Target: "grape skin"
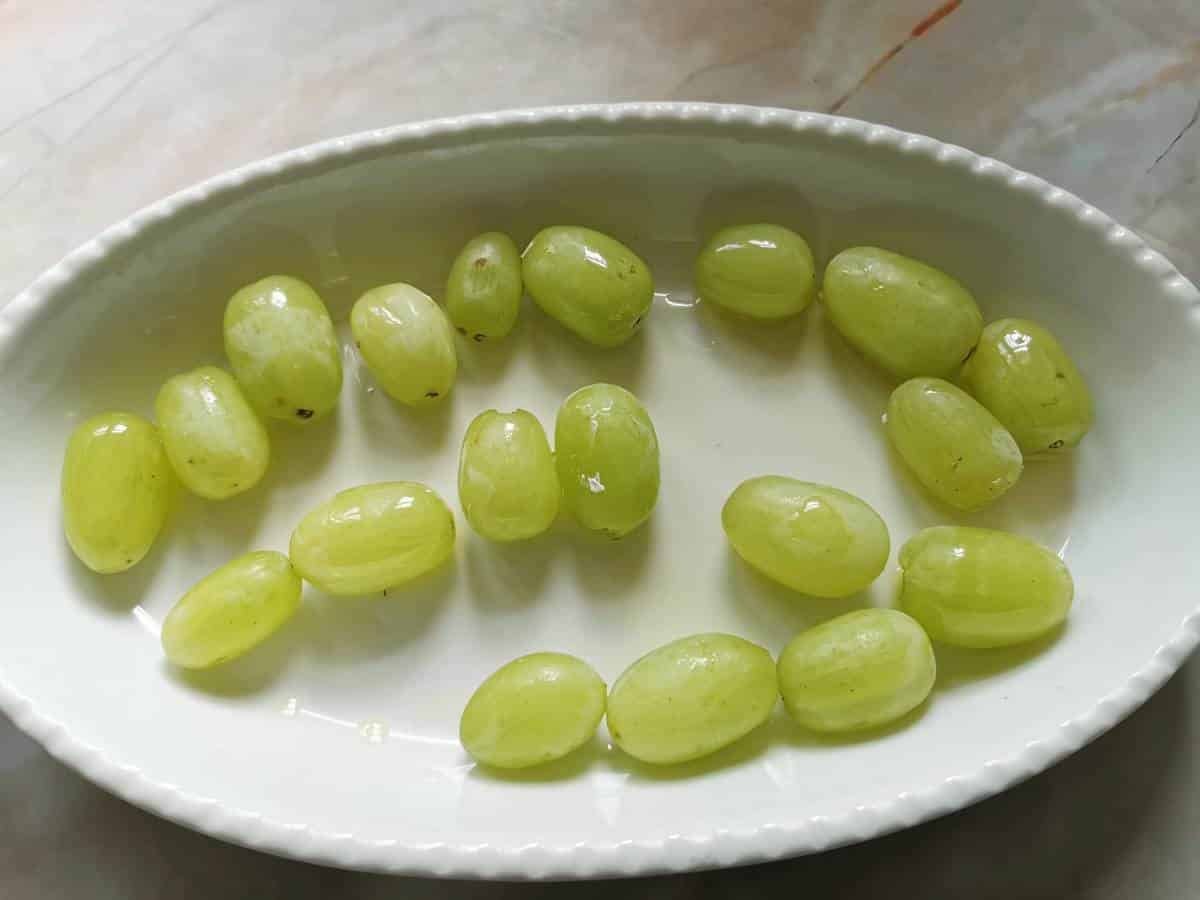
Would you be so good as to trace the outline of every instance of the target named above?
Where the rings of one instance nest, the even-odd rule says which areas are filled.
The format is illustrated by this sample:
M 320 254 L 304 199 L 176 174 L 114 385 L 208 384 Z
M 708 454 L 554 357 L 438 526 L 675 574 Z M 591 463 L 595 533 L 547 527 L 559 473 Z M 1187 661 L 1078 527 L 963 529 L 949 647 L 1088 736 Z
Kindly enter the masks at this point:
M 742 482 L 729 497 L 722 511 L 722 524 L 732 546 L 743 560 L 769 577 L 793 589 L 812 596 L 833 598 L 847 596 L 865 588 L 879 575 L 887 561 L 890 545 L 886 524 L 870 506 L 856 496 L 831 487 L 780 476 L 762 476 Z
M 460 720 L 460 743 L 479 762 L 496 768 L 520 769 L 543 764 L 562 758 L 591 740 L 605 712 L 606 684 L 586 662 L 567 654 L 542 652 L 521 657 L 503 666 L 482 683 L 469 700 Z
M 467 243 L 452 264 L 445 289 L 446 312 L 460 333 L 476 341 L 503 338 L 510 333 L 517 319 L 523 290 L 520 252 L 509 235 L 498 232 L 490 232 L 477 236 Z
M 286 276 L 270 276 L 236 291 L 226 307 L 223 326 L 225 350 L 239 383 L 256 409 L 265 416 L 299 424 L 315 421 L 327 415 L 337 404 L 342 383 L 340 348 L 328 311 L 318 294 L 305 282 Z
M 779 656 L 778 672 L 781 694 L 789 715 L 802 726 L 819 732 L 845 732 L 878 727 L 896 720 L 921 704 L 931 691 L 936 675 L 936 662 L 928 636 L 913 618 L 892 609 L 863 609 L 847 613 L 798 634 Z
M 717 232 L 701 250 L 695 265 L 695 280 L 698 298 L 704 303 L 711 302 L 741 314 L 760 319 L 777 319 L 796 315 L 808 306 L 814 295 L 814 264 L 812 252 L 804 238 L 787 228 L 768 224 L 750 224 L 726 227 Z
M 332 595 L 351 596 L 377 592 L 407 582 L 441 565 L 453 552 L 455 541 L 454 517 L 442 499 L 424 484 L 403 481 L 368 484 L 343 491 L 308 513 L 292 533 L 289 552 L 294 569 L 306 580 Z
M 922 484 L 933 496 L 956 509 L 972 511 L 989 504 L 1007 491 L 1018 480 L 1023 468 L 1022 455 L 1014 439 L 995 417 L 968 394 L 948 382 L 933 378 L 914 378 L 897 387 L 888 401 L 886 429 L 888 436 L 900 456 Z
M 823 301 L 833 325 L 861 354 L 899 380 L 920 376 L 951 377 L 978 342 L 983 318 L 972 295 L 959 283 L 941 271 L 916 260 L 880 248 L 856 247 L 839 252 L 827 265 L 823 282 Z
M 411 285 L 395 283 L 368 290 L 354 305 L 351 315 L 351 328 L 357 345 L 370 370 L 387 394 L 400 403 L 417 407 L 441 402 L 449 393 L 455 382 L 457 371 L 457 355 L 453 328 L 442 309 L 427 295 Z
M 900 604 L 904 610 L 918 620 L 934 640 L 963 647 L 984 648 L 1007 646 L 1038 638 L 1063 623 L 1073 602 L 1074 589 L 1071 575 L 1062 560 L 1052 552 L 1025 537 L 1001 531 L 960 526 L 935 526 L 918 533 L 901 548 L 899 560 L 903 575 Z
M 302 584 L 285 555 L 270 551 L 255 551 L 234 559 L 198 582 L 176 603 L 163 622 L 160 640 L 166 656 L 176 666 L 189 669 L 205 669 L 241 656 L 273 635 L 299 608 Z
M 508 413 L 488 410 L 476 417 L 467 429 L 461 449 L 458 481 L 460 501 L 467 521 L 481 536 L 496 541 L 526 540 L 544 532 L 553 524 L 558 512 L 561 494 L 553 456 L 543 428 L 535 416 L 523 409 Z
M 553 226 L 538 232 L 523 253 L 522 276 L 526 290 L 545 313 L 586 341 L 602 347 L 617 347 L 632 338 L 648 313 L 653 299 L 653 282 L 647 264 L 626 246 L 605 234 L 577 226 Z
M 125 571 L 145 557 L 159 535 L 168 513 L 170 489 L 170 468 L 159 433 L 153 425 L 135 414 L 111 411 L 91 418 L 78 425 L 67 442 L 61 478 L 61 497 L 65 537 L 76 556 L 91 570 L 105 575 Z
M 169 379 L 160 389 L 154 406 L 167 457 L 181 482 L 195 494 L 208 499 L 224 499 L 251 489 L 261 480 L 269 465 L 270 449 L 268 434 L 232 376 L 217 367 L 203 367 Z
M 608 731 L 616 744 L 631 757 L 652 764 L 674 764 L 701 758 L 733 743 L 765 722 L 779 699 L 775 663 L 766 650 L 733 634 L 700 634 L 676 640 L 640 658 L 623 673 L 610 690 L 607 714 Z
M 646 410 L 632 393 L 615 385 L 599 383 L 578 389 L 563 402 L 556 419 L 555 436 L 556 465 L 564 506 L 584 528 L 615 538 L 623 537 L 644 522 L 650 515 L 656 503 L 660 484 L 659 447 L 656 432 Z

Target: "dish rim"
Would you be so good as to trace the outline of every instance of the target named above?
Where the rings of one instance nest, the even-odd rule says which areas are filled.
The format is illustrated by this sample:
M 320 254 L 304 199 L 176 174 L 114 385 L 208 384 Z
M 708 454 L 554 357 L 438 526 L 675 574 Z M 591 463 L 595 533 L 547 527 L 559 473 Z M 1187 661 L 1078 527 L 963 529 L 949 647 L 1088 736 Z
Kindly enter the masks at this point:
M 966 774 L 952 776 L 932 786 L 833 817 L 809 817 L 788 825 L 767 824 L 745 829 L 713 829 L 700 836 L 668 835 L 656 840 L 584 842 L 560 849 L 533 842 L 507 850 L 487 844 L 363 839 L 351 833 L 327 833 L 301 823 L 284 823 L 149 778 L 136 766 L 112 758 L 39 709 L 35 701 L 17 690 L 0 671 L 0 710 L 56 758 L 102 788 L 146 810 L 216 838 L 292 858 L 341 867 L 398 874 L 503 879 L 565 879 L 624 876 L 729 866 L 810 853 L 869 839 L 955 811 L 1014 786 L 1086 745 L 1143 704 L 1183 663 L 1200 641 L 1200 604 L 1182 620 L 1176 630 L 1125 683 L 1043 738 Z M 719 131 L 738 127 L 819 136 L 850 144 L 885 147 L 968 172 L 974 178 L 1005 182 L 1008 189 L 1027 192 L 1046 206 L 1062 210 L 1159 280 L 1165 298 L 1195 309 L 1200 293 L 1163 255 L 1101 211 L 1040 178 L 961 147 L 890 127 L 830 114 L 731 104 L 676 102 L 640 102 L 523 108 L 400 124 L 321 141 L 228 170 L 142 208 L 67 254 L 0 310 L 0 361 L 39 317 L 63 302 L 59 290 L 159 224 L 294 178 L 398 152 L 473 143 L 540 132 L 571 138 L 587 128 L 614 135 L 664 129 Z

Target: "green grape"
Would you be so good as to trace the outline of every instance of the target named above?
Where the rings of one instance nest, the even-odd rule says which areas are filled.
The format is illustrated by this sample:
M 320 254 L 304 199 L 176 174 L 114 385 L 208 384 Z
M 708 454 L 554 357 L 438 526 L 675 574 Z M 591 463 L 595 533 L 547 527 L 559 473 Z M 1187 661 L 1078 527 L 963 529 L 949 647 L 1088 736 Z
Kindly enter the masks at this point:
M 167 456 L 183 484 L 197 495 L 210 499 L 224 499 L 249 489 L 258 483 L 267 469 L 270 451 L 268 435 L 234 378 L 224 371 L 213 367 L 204 367 L 169 379 L 160 389 L 155 404 L 155 411 Z
M 615 385 L 598 383 L 578 389 L 564 401 L 558 413 L 555 431 L 555 460 L 564 505 L 584 528 L 616 538 L 626 535 L 649 517 L 657 501 L 660 479 L 658 442 L 654 427 L 644 407 L 633 394 Z
M 94 416 L 78 426 L 68 440 L 61 479 L 63 525 L 67 541 L 78 558 L 90 569 L 103 575 L 124 571 L 139 562 L 151 548 L 163 526 L 169 506 L 170 467 L 157 429 L 142 418 L 131 413 L 115 412 Z
M 562 758 L 585 744 L 592 738 L 605 712 L 606 684 L 589 665 L 576 657 L 559 653 L 542 652 L 521 657 L 506 664 L 485 680 L 470 698 L 460 721 L 460 741 L 469 754 L 482 764 L 505 769 L 519 769 L 546 763 Z
M 803 632 L 791 640 L 778 659 L 778 679 L 785 707 L 796 723 L 819 732 L 842 732 L 878 727 L 894 721 L 923 703 L 935 682 L 936 664 L 929 638 L 917 622 L 903 613 L 889 609 L 861 609 L 842 615 Z
M 730 543 L 743 560 L 771 578 L 795 590 L 818 597 L 842 597 L 857 592 L 871 583 L 881 573 L 889 555 L 889 535 L 885 523 L 869 505 L 852 494 L 834 488 L 780 476 L 762 476 L 745 481 L 732 492 L 722 511 L 722 523 Z
M 457 373 L 457 358 L 453 329 L 441 308 L 427 295 L 410 285 L 395 283 L 368 290 L 354 305 L 351 315 L 351 328 L 357 345 L 370 370 L 388 395 L 402 404 L 420 406 L 440 401 L 452 389 Z
M 999 647 L 1023 642 L 1045 634 L 1065 620 L 1073 599 L 1073 580 L 1061 558 L 1027 538 L 1001 531 L 957 526 L 940 526 L 924 529 L 903 546 L 898 557 L 903 574 L 900 604 L 934 639 L 948 644 L 977 648 Z
M 622 750 L 641 761 L 657 764 L 679 763 L 704 757 L 733 743 L 766 721 L 779 698 L 775 665 L 768 651 L 735 635 L 701 633 L 672 642 L 645 655 L 628 668 L 613 685 L 608 701 L 607 720 L 610 736 Z
M 378 592 L 413 579 L 439 566 L 452 554 L 455 542 L 455 526 L 452 512 L 433 490 L 416 482 L 382 482 L 347 489 L 308 513 L 292 533 L 289 552 L 294 568 L 306 580 L 332 595 L 349 596 Z
M 933 378 L 914 378 L 897 387 L 890 397 L 887 408 L 886 431 L 896 450 L 924 487 L 939 500 L 960 510 L 970 511 L 983 507 L 1005 493 L 1019 478 L 1023 467 L 1022 454 L 1013 438 L 994 416 L 968 394 L 948 382 Z
M 495 541 L 511 541 L 531 538 L 547 530 L 557 517 L 561 494 L 552 453 L 543 428 L 535 416 L 522 409 L 508 414 L 489 409 L 477 416 L 468 427 L 461 449 L 458 484 L 460 499 L 467 521 L 482 536 Z
M 224 565 L 193 586 L 172 608 L 162 625 L 161 642 L 167 658 L 176 666 L 191 669 L 205 669 L 240 656 L 261 643 L 278 630 L 299 608 L 302 584 L 285 555 L 271 551 L 256 551 L 241 556 Z
M 224 318 L 224 347 L 236 376 L 251 403 L 266 417 L 300 423 L 318 419 L 330 412 L 338 402 L 342 381 L 340 349 L 328 311 L 318 294 L 305 282 L 286 276 L 270 276 L 236 291 L 226 307 Z
M 607 235 L 586 228 L 573 226 L 553 226 L 540 231 L 525 250 L 522 263 L 522 275 L 526 290 L 543 311 L 588 342 L 604 347 L 616 347 L 632 337 L 649 311 L 653 298 L 653 281 L 647 264 L 627 247 Z
M 1093 406 L 1089 389 L 1078 369 L 1051 333 L 1032 321 L 1010 318 L 991 323 L 984 329 L 977 349 L 962 370 L 962 380 L 967 388 L 1012 434 L 1024 454 L 1029 455 L 1076 446 L 1093 424 Z
M 978 342 L 983 319 L 973 297 L 961 284 L 943 272 L 911 258 L 873 247 L 854 247 L 841 252 L 828 263 L 823 282 L 823 302 L 835 327 L 860 353 L 898 379 L 926 376 L 948 377 L 955 372 Z
M 705 302 L 711 302 L 754 318 L 773 319 L 796 315 L 807 307 L 814 296 L 814 264 L 812 252 L 803 237 L 784 227 L 767 224 L 753 224 L 727 227 L 717 232 L 703 248 L 696 262 L 695 279 L 698 296 Z
M 498 232 L 490 232 L 478 236 L 469 241 L 453 262 L 446 285 L 445 298 L 447 314 L 460 333 L 477 341 L 506 337 L 516 323 L 523 290 L 519 249 L 508 235 Z

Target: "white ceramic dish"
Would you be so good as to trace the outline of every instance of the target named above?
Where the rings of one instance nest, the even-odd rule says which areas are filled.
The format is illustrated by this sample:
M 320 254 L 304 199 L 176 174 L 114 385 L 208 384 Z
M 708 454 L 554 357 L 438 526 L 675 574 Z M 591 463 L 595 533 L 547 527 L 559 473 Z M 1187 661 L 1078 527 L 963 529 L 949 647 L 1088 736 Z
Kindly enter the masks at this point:
M 726 865 L 819 850 L 901 828 L 1001 791 L 1083 745 L 1148 698 L 1198 641 L 1195 451 L 1200 422 L 1177 405 L 1200 390 L 1196 289 L 1134 235 L 1069 194 L 1002 164 L 927 138 L 826 115 L 728 106 L 648 104 L 521 111 L 403 126 L 318 144 L 224 174 L 143 210 L 73 253 L 0 312 L 0 366 L 6 575 L 0 645 L 0 705 L 20 726 L 89 778 L 138 805 L 221 838 L 317 862 L 387 871 L 491 877 L 583 877 Z M 929 505 L 890 460 L 878 421 L 889 386 L 830 334 L 817 309 L 784 326 L 754 327 L 690 305 L 690 262 L 702 233 L 734 220 L 778 220 L 808 235 L 820 260 L 850 243 L 877 243 L 932 261 L 972 286 L 987 315 L 1030 315 L 1053 328 L 1090 378 L 1098 404 L 1098 425 L 1072 461 L 1030 463 L 1022 483 L 974 522 L 1013 528 L 1063 550 L 1078 580 L 1078 603 L 1062 636 L 1026 651 L 985 654 L 939 652 L 941 682 L 920 720 L 869 741 L 830 743 L 804 737 L 779 716 L 759 735 L 707 762 L 660 774 L 625 760 L 603 741 L 540 780 L 498 780 L 474 769 L 455 741 L 458 712 L 475 684 L 504 660 L 538 648 L 580 653 L 611 682 L 629 661 L 666 640 L 700 630 L 732 630 L 778 651 L 796 629 L 861 603 L 889 603 L 894 574 L 851 602 L 806 601 L 751 575 L 725 547 L 718 508 L 742 478 L 771 471 L 844 486 L 871 501 L 890 524 L 894 549 L 917 528 L 953 517 Z M 80 417 L 113 406 L 148 413 L 158 384 L 172 372 L 221 359 L 220 312 L 232 287 L 278 270 L 318 283 L 340 322 L 361 289 L 407 279 L 437 295 L 452 254 L 473 232 L 500 227 L 525 240 L 542 223 L 587 223 L 618 235 L 649 259 L 662 293 L 641 337 L 617 352 L 586 348 L 529 306 L 513 339 L 493 346 L 462 345 L 460 383 L 447 406 L 423 416 L 395 409 L 346 350 L 348 373 L 339 417 L 322 428 L 273 430 L 275 457 L 266 485 L 224 505 L 183 498 L 160 548 L 130 573 L 101 580 L 76 565 L 60 536 L 57 496 L 61 445 Z M 590 541 L 566 523 L 527 547 L 490 547 L 463 527 L 455 563 L 412 589 L 384 598 L 334 600 L 309 592 L 304 613 L 274 642 L 224 672 L 185 680 L 163 666 L 155 627 L 183 588 L 234 554 L 253 547 L 281 549 L 302 511 L 338 488 L 397 477 L 429 481 L 454 504 L 457 445 L 468 419 L 486 407 L 529 407 L 548 425 L 566 393 L 596 379 L 633 387 L 654 415 L 663 446 L 663 496 L 650 526 L 621 543 Z

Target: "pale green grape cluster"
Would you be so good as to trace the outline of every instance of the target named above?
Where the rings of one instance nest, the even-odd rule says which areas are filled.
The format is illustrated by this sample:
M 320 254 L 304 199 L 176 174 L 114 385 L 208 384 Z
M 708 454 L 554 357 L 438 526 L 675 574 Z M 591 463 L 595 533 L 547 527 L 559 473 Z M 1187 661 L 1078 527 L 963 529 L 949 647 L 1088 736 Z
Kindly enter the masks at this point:
M 861 499 L 838 489 L 780 476 L 763 476 L 747 480 L 736 488 L 722 509 L 722 524 L 732 546 L 746 562 L 771 578 L 795 590 L 817 597 L 843 597 L 863 589 L 879 575 L 887 561 L 890 546 L 887 527 L 877 513 Z
M 476 341 L 503 338 L 511 332 L 517 319 L 523 290 L 520 252 L 508 234 L 489 232 L 476 237 L 467 243 L 452 264 L 445 289 L 446 312 L 458 331 Z
M 723 228 L 714 235 L 700 252 L 695 265 L 695 283 L 699 298 L 753 318 L 776 319 L 796 315 L 809 305 L 815 293 L 813 255 L 805 239 L 787 228 L 768 224 L 751 224 Z
M 168 511 L 170 488 L 170 466 L 158 432 L 152 424 L 131 413 L 113 412 L 92 417 L 76 427 L 67 444 L 61 480 L 64 533 L 74 553 L 89 569 L 102 574 L 121 572 L 136 564 L 147 554 L 162 529 Z
M 899 455 L 924 487 L 939 500 L 957 509 L 970 511 L 981 508 L 1005 493 L 1018 480 L 1023 468 L 1023 456 L 1013 437 L 992 414 L 968 394 L 948 382 L 934 378 L 913 378 L 893 390 L 887 406 L 887 434 Z
M 779 685 L 786 710 L 800 725 L 818 732 L 842 732 L 879 727 L 896 720 L 923 703 L 935 682 L 936 664 L 930 640 L 920 625 L 906 614 L 890 609 L 862 609 L 842 615 L 798 634 L 781 653 L 778 662 Z
M 291 534 L 289 553 L 293 566 L 302 577 L 332 595 L 349 596 L 378 592 L 412 580 L 440 566 L 453 552 L 456 532 L 453 515 L 443 500 L 432 489 L 420 483 L 403 481 L 368 484 L 342 491 L 307 514 Z
M 456 379 L 457 359 L 453 328 L 442 309 L 427 295 L 411 285 L 397 283 L 381 286 L 368 291 L 355 303 L 351 315 L 351 327 L 355 341 L 368 367 L 388 395 L 399 402 L 411 406 L 421 406 L 440 401 L 449 393 Z
M 874 247 L 855 247 L 840 252 L 828 263 L 823 280 L 823 301 L 829 317 L 842 336 L 865 357 L 899 380 L 923 376 L 949 377 L 955 372 L 978 342 L 983 320 L 972 294 L 950 276 L 917 260 Z
M 338 342 L 328 311 L 318 294 L 301 280 L 285 276 L 270 276 L 245 287 L 234 294 L 226 308 L 224 318 L 224 348 L 239 383 L 257 410 L 267 417 L 297 423 L 311 422 L 328 414 L 337 404 L 342 384 L 342 366 Z
M 525 289 L 541 309 L 584 340 L 602 347 L 615 347 L 628 341 L 637 331 L 649 311 L 653 298 L 653 281 L 647 264 L 629 248 L 607 235 L 587 228 L 571 226 L 554 226 L 538 232 L 523 253 L 522 274 Z
M 967 389 L 1009 430 L 1024 454 L 1033 455 L 1076 446 L 1093 424 L 1093 405 L 1089 389 L 1079 370 L 1052 334 L 1038 324 L 1027 320 L 1009 318 L 990 323 L 983 331 L 978 348 L 962 369 L 962 380 Z
M 1074 591 L 1072 577 L 1060 557 L 1023 536 L 986 529 L 955 526 L 939 526 L 925 529 L 907 542 L 898 556 L 903 576 L 900 604 L 935 640 L 959 646 L 983 648 L 1004 646 L 1024 642 L 1046 634 L 1064 621 L 1072 603 Z
M 155 403 L 155 412 L 167 456 L 177 476 L 186 487 L 201 497 L 217 500 L 230 497 L 250 489 L 261 480 L 269 464 L 270 448 L 268 435 L 234 378 L 216 367 L 204 367 L 169 379 L 160 390 Z
M 468 427 L 461 448 L 458 480 L 460 501 L 467 521 L 482 536 L 495 541 L 525 540 L 541 534 L 552 525 L 558 513 L 561 493 L 553 455 L 541 424 L 533 414 L 521 409 L 507 414 L 490 409 L 477 416 Z
M 659 647 L 632 664 L 613 685 L 608 699 L 607 722 L 611 739 L 630 756 L 649 764 L 674 764 L 701 758 L 732 744 L 766 722 L 778 699 L 776 668 L 769 651 L 733 634 L 696 634 Z
M 606 710 L 606 684 L 586 662 L 567 654 L 543 652 L 521 657 L 503 666 L 484 681 L 471 697 L 461 717 L 459 733 L 462 747 L 482 764 L 503 769 L 521 769 L 551 762 L 566 756 L 591 740 Z
M 632 393 L 616 385 L 597 383 L 579 389 L 566 399 L 558 412 L 555 429 L 556 464 L 563 505 L 584 528 L 616 539 L 628 534 L 648 518 L 657 502 L 660 481 L 659 448 L 656 432 L 645 408 Z
M 234 559 L 200 581 L 179 600 L 163 621 L 160 642 L 169 661 L 182 668 L 205 669 L 239 657 L 274 634 L 299 608 L 302 584 L 285 555 L 270 551 L 255 551 Z

